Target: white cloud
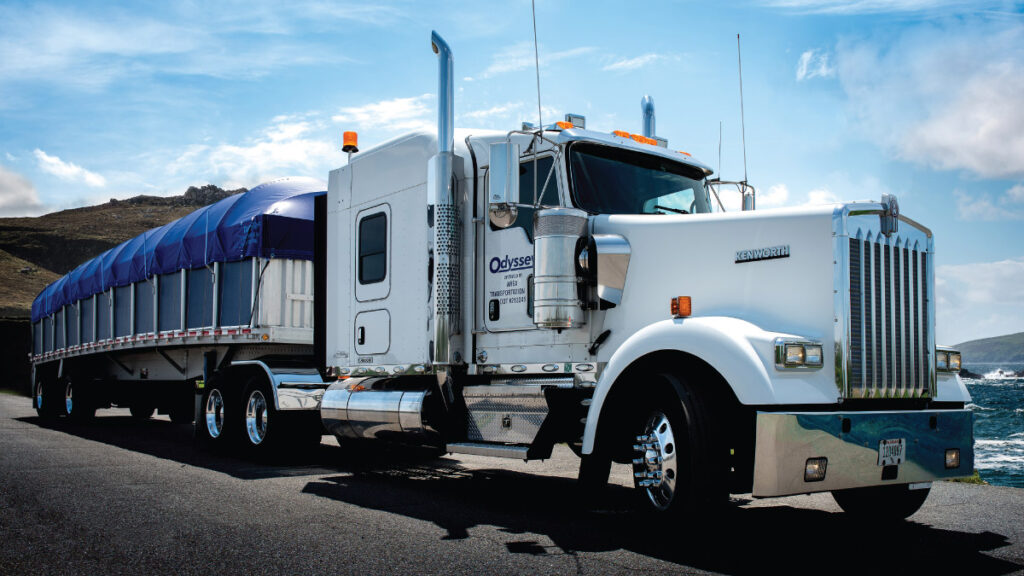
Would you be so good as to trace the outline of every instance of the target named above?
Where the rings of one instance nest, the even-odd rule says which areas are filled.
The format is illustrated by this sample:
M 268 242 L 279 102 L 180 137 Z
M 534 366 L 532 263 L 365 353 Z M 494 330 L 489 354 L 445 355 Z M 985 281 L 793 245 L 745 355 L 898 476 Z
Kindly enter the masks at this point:
M 996 262 L 984 262 L 956 265 L 944 265 L 936 267 L 936 319 L 937 344 L 954 344 L 975 339 L 1024 331 L 1024 258 L 1014 258 Z
M 16 162 L 18 159 L 9 152 L 5 152 L 6 157 L 8 161 L 12 162 Z
M 961 190 L 954 190 L 957 206 L 957 217 L 963 220 L 976 221 L 991 221 L 1024 220 L 1024 185 L 1017 184 L 995 198 L 988 194 L 979 192 L 965 192 Z
M 797 81 L 802 81 L 818 77 L 823 78 L 831 77 L 835 75 L 835 70 L 830 63 L 830 57 L 828 52 L 811 49 L 802 53 L 799 59 L 796 74 Z
M 961 10 L 972 11 L 1003 6 L 1003 2 L 999 0 L 767 0 L 762 3 L 771 7 L 787 9 L 803 13 L 836 14 L 865 14 L 931 12 Z
M 903 32 L 894 39 L 866 39 L 840 42 L 836 49 L 836 69 L 839 80 L 848 98 L 848 105 L 855 122 L 868 138 L 898 158 L 943 170 L 964 170 L 984 178 L 1018 178 L 1024 176 L 1024 106 L 1020 106 L 1020 95 L 1024 93 L 1024 27 L 996 21 L 957 21 L 951 24 L 918 26 Z
M 815 205 L 836 203 L 843 201 L 837 194 L 826 188 L 820 188 L 809 191 L 807 195 L 806 205 Z
M 338 61 L 344 58 L 303 45 L 278 24 L 266 26 L 274 17 L 259 18 L 260 8 L 247 5 L 245 11 L 204 9 L 201 14 L 190 12 L 191 8 L 185 5 L 172 8 L 158 19 L 121 11 L 100 16 L 68 9 L 61 10 L 31 5 L 27 7 L 0 6 L 0 76 L 8 82 L 25 81 L 51 83 L 84 90 L 99 90 L 118 80 L 131 79 L 137 86 L 139 77 L 154 74 L 190 75 L 247 79 L 262 76 L 276 69 L 326 60 Z M 321 11 L 338 21 L 341 10 L 325 5 Z M 355 19 L 360 10 L 349 7 L 346 11 Z M 295 7 L 292 15 L 312 13 Z M 253 41 L 253 34 L 261 35 L 259 41 Z M 236 16 L 243 11 L 247 17 Z
M 518 71 L 534 67 L 535 63 L 535 56 L 533 43 L 523 42 L 509 47 L 494 55 L 491 64 L 480 74 L 481 78 L 490 78 L 501 74 Z M 579 57 L 594 52 L 596 48 L 590 47 L 579 47 L 567 50 L 548 53 L 541 48 L 540 53 L 540 61 L 541 67 L 557 61 Z
M 195 145 L 189 146 L 169 168 L 172 175 L 185 175 L 195 181 L 222 182 L 221 186 L 226 188 L 247 187 L 278 177 L 297 175 L 313 175 L 321 177 L 330 161 L 338 155 L 338 147 L 325 138 L 317 138 L 314 134 L 322 130 L 321 124 L 314 120 L 288 116 L 280 116 L 259 135 L 241 144 Z
M 637 57 L 617 60 L 603 67 L 602 70 L 607 71 L 629 71 L 641 68 L 660 60 L 667 58 L 667 56 L 654 53 L 649 53 Z
M 38 196 L 37 192 L 33 184 L 25 177 L 0 165 L 0 216 L 6 217 L 19 216 L 33 216 L 38 215 L 46 211 Z
M 775 184 L 757 195 L 756 202 L 758 208 L 765 208 L 783 206 L 787 204 L 789 197 L 789 188 L 784 184 Z
M 101 187 L 106 185 L 106 179 L 102 176 L 96 173 L 83 168 L 71 162 L 65 162 L 56 156 L 52 156 L 39 149 L 35 149 L 33 153 L 37 160 L 40 169 L 63 180 L 71 182 L 81 182 L 91 187 Z
M 390 99 L 354 107 L 344 107 L 331 119 L 336 123 L 342 124 L 355 129 L 367 128 L 392 132 L 402 132 L 416 130 L 428 130 L 432 128 L 431 115 L 436 112 L 433 106 L 434 94 L 424 94 L 420 96 Z

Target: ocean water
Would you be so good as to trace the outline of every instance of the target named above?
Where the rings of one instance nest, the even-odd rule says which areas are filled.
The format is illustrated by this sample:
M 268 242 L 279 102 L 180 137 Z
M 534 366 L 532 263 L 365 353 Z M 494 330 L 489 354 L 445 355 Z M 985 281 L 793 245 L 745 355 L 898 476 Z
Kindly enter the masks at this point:
M 972 397 L 972 402 L 967 406 L 974 411 L 975 465 L 982 479 L 994 485 L 1024 487 L 1024 379 L 1006 376 L 1006 372 L 1019 372 L 1023 367 L 1001 364 L 964 365 L 969 371 L 985 376 L 980 379 L 963 379 Z

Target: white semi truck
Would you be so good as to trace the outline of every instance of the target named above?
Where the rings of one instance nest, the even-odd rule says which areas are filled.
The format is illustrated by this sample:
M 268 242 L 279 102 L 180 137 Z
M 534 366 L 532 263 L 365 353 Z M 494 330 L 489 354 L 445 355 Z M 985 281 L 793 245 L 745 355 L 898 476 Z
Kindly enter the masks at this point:
M 529 460 L 549 458 L 555 444 L 565 443 L 581 457 L 580 483 L 591 490 L 607 483 L 611 462 L 630 463 L 643 505 L 664 513 L 694 509 L 737 492 L 763 497 L 830 491 L 845 511 L 880 518 L 905 518 L 923 504 L 933 480 L 972 474 L 973 434 L 968 392 L 958 377 L 960 353 L 935 346 L 934 245 L 930 230 L 900 213 L 895 199 L 754 212 L 753 189 L 742 182 L 743 212 L 714 210 L 719 183 L 708 167 L 654 135 L 653 102 L 644 98 L 644 135 L 587 131 L 584 118 L 502 132 L 453 129 L 452 51 L 435 32 L 431 44 L 440 61 L 438 132 L 407 134 L 355 155 L 329 175 L 326 196 L 317 180 L 291 179 L 270 183 L 134 239 L 81 267 L 42 292 L 34 307 L 33 402 L 41 416 L 92 417 L 97 407 L 127 406 L 141 418 L 160 408 L 176 420 L 195 420 L 195 431 L 208 443 L 257 452 L 320 442 L 322 434 L 437 446 L 447 452 Z

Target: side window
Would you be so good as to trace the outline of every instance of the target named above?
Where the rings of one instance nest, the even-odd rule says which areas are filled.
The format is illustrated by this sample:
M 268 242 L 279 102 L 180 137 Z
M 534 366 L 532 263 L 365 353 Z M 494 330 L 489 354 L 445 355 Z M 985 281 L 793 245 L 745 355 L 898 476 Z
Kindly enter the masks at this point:
M 535 187 L 541 205 L 559 205 L 559 198 L 557 192 L 557 174 L 552 172 L 553 156 L 541 156 L 535 162 L 532 158 L 521 161 L 519 170 L 520 176 L 519 188 L 520 192 L 520 203 L 525 204 L 534 204 Z M 533 237 L 533 216 L 536 211 L 532 208 L 520 207 L 515 221 L 512 226 L 523 228 L 531 242 Z
M 358 237 L 358 280 L 360 284 L 371 284 L 382 282 L 387 274 L 387 214 L 380 212 L 364 218 L 359 222 Z

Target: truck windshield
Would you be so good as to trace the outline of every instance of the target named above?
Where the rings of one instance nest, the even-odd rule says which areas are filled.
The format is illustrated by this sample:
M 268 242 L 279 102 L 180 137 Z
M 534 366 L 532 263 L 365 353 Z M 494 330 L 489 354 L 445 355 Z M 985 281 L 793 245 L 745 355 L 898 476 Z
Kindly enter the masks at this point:
M 703 174 L 699 169 L 660 157 L 598 144 L 574 143 L 569 150 L 569 174 L 573 198 L 577 206 L 592 213 L 607 214 L 684 214 L 710 212 L 703 183 Z

